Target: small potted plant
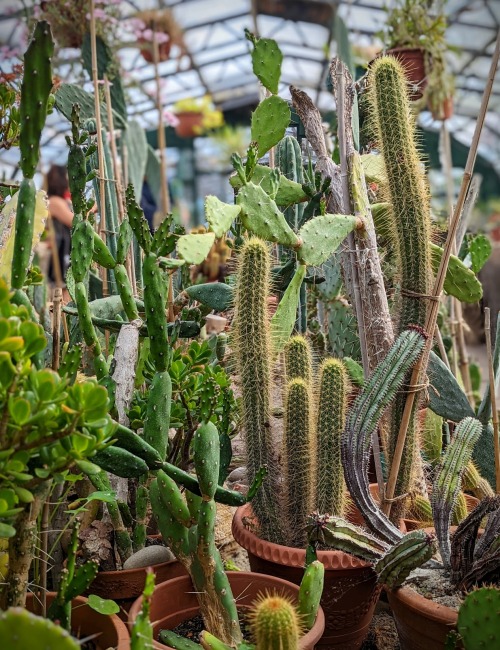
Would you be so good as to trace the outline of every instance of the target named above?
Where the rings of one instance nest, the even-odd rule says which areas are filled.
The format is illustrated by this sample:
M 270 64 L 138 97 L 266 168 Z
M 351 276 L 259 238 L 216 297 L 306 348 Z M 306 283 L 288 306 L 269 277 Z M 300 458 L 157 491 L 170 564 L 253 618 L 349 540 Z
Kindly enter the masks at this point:
M 444 119 L 451 116 L 454 86 L 452 76 L 447 72 L 446 55 L 450 48 L 446 42 L 445 35 L 447 24 L 443 9 L 444 1 L 436 3 L 431 0 L 424 2 L 418 0 L 397 0 L 388 12 L 385 30 L 383 36 L 387 53 L 397 57 L 405 68 L 407 77 L 411 84 L 411 96 L 413 100 L 422 100 L 421 105 L 428 105 L 437 119 Z
M 176 132 L 179 137 L 188 138 L 199 136 L 207 132 L 223 126 L 224 120 L 222 112 L 216 109 L 209 95 L 206 95 L 201 98 L 189 98 L 178 101 L 173 107 L 173 111 L 179 121 L 176 127 Z
M 159 62 L 168 61 L 172 45 L 178 46 L 182 51 L 185 49 L 182 30 L 169 9 L 163 9 L 161 10 L 147 10 L 137 13 L 134 17 L 129 20 L 129 25 L 131 25 L 141 47 L 141 53 L 144 59 L 149 63 L 154 62 L 153 43 L 153 38 L 157 40 Z

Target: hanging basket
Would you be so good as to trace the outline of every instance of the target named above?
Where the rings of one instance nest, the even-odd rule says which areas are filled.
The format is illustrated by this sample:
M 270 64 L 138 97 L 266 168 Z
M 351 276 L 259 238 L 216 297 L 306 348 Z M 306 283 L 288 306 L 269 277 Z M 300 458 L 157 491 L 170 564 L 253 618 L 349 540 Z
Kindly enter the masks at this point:
M 154 63 L 153 43 L 143 38 L 139 38 L 137 43 L 146 45 L 145 47 L 140 49 L 141 54 L 145 60 L 149 63 Z M 170 39 L 167 41 L 158 44 L 159 62 L 163 62 L 169 60 L 171 48 L 172 44 Z
M 184 138 L 192 138 L 200 135 L 203 122 L 203 113 L 191 112 L 181 112 L 176 114 L 179 122 L 175 129 L 177 136 Z
M 427 85 L 427 78 L 425 66 L 425 50 L 417 48 L 410 49 L 402 47 L 398 47 L 387 50 L 386 54 L 397 58 L 400 63 L 404 67 L 407 79 L 410 85 L 410 97 L 412 101 L 420 99 Z
M 447 97 L 443 102 L 439 109 L 431 108 L 432 117 L 435 120 L 443 121 L 449 119 L 453 116 L 454 112 L 454 106 L 453 97 Z

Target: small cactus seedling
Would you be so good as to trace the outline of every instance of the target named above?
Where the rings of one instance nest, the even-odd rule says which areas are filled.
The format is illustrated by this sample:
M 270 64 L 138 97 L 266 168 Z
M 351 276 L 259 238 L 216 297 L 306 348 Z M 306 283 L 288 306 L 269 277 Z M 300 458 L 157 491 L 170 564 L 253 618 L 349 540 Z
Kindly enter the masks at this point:
M 263 597 L 253 605 L 250 616 L 250 627 L 257 649 L 278 650 L 285 648 L 289 650 L 298 650 L 302 627 L 301 621 L 293 604 L 286 598 L 276 595 L 268 595 Z

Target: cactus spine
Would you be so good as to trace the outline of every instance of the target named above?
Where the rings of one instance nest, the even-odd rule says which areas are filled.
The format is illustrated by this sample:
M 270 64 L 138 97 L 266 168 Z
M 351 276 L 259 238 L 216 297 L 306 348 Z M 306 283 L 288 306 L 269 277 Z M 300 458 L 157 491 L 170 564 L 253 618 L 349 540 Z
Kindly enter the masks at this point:
M 267 244 L 260 239 L 251 238 L 241 247 L 235 294 L 235 316 L 233 327 L 237 368 L 241 380 L 243 421 L 245 432 L 248 474 L 251 483 L 261 467 L 267 466 L 269 473 L 263 486 L 251 503 L 259 523 L 261 533 L 264 538 L 275 543 L 283 543 L 284 539 L 278 508 L 278 473 L 270 423 L 270 360 L 272 356 L 267 298 L 269 294 L 270 272 L 270 257 Z
M 317 465 L 316 510 L 321 513 L 327 513 L 338 516 L 343 516 L 345 504 L 345 495 L 341 453 L 341 436 L 344 429 L 347 409 L 348 379 L 346 370 L 342 362 L 336 359 L 328 359 L 323 362 L 320 370 L 319 389 L 319 401 L 317 411 L 316 429 L 317 443 Z
M 384 56 L 375 61 L 370 73 L 370 100 L 377 140 L 382 153 L 387 180 L 387 189 L 392 221 L 391 228 L 401 276 L 401 309 L 399 317 L 399 332 L 411 325 L 425 326 L 429 303 L 426 298 L 431 292 L 432 285 L 430 240 L 431 236 L 430 198 L 424 172 L 415 142 L 415 124 L 411 112 L 404 68 L 394 57 Z M 416 414 L 418 405 L 416 401 L 409 426 L 395 493 L 400 496 L 411 491 L 415 470 L 413 464 L 418 448 Z M 395 400 L 388 449 L 389 461 L 393 455 L 402 414 L 407 396 L 403 391 Z M 405 503 L 402 499 L 393 506 L 391 516 L 395 521 L 403 514 Z
M 303 379 L 297 378 L 289 382 L 286 389 L 283 455 L 284 463 L 284 497 L 287 514 L 287 545 L 294 547 L 303 547 L 306 542 L 305 526 L 308 514 L 313 510 L 314 502 L 314 478 L 316 474 L 312 400 L 310 389 Z
M 273 595 L 263 597 L 253 605 L 250 617 L 250 627 L 257 648 L 269 650 L 281 650 L 285 648 L 289 650 L 298 650 L 302 626 L 296 610 L 292 603 L 284 597 Z

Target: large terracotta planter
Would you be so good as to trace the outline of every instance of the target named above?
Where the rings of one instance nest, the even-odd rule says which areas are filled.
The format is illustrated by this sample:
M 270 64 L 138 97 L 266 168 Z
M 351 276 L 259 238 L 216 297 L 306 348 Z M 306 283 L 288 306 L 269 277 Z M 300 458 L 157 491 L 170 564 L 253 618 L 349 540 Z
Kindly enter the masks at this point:
M 89 588 L 87 593 L 95 594 L 103 598 L 115 600 L 120 607 L 120 616 L 123 620 L 127 620 L 127 613 L 134 602 L 142 593 L 144 588 L 147 567 L 117 571 L 99 572 Z M 187 575 L 185 570 L 179 562 L 173 560 L 151 566 L 154 572 L 157 585 L 177 577 Z
M 324 635 L 317 647 L 343 650 L 356 650 L 360 648 L 367 633 L 381 588 L 377 583 L 376 575 L 370 565 L 340 551 L 318 551 L 318 558 L 325 566 L 325 583 L 321 604 L 324 610 L 326 625 Z M 302 579 L 305 562 L 305 550 L 282 546 L 262 540 L 244 526 L 243 519 L 253 515 L 250 505 L 248 504 L 237 509 L 234 517 L 232 530 L 235 540 L 247 551 L 252 571 L 280 577 L 298 585 Z
M 417 100 L 421 98 L 427 85 L 427 79 L 425 67 L 424 50 L 418 48 L 410 49 L 402 47 L 397 47 L 389 50 L 385 53 L 397 58 L 405 69 L 406 76 L 411 86 L 410 90 L 411 100 Z
M 456 626 L 458 614 L 456 610 L 434 602 L 420 595 L 412 588 L 404 586 L 391 591 L 387 591 L 388 598 L 394 617 L 402 650 L 443 650 L 448 633 Z
M 154 639 L 158 637 L 159 632 L 164 629 L 172 629 L 184 621 L 196 616 L 199 612 L 198 603 L 191 580 L 187 575 L 164 583 L 155 587 L 151 607 L 150 617 L 153 622 Z M 251 605 L 258 595 L 272 590 L 290 596 L 292 600 L 297 601 L 298 595 L 298 587 L 291 583 L 273 576 L 247 572 L 228 572 L 229 581 L 239 609 L 243 609 Z M 322 636 L 325 625 L 324 612 L 320 607 L 315 624 L 311 630 L 300 640 L 299 646 L 300 650 L 313 650 Z M 142 606 L 142 596 L 132 606 L 129 613 L 129 625 L 132 626 Z M 152 646 L 157 650 L 173 650 L 155 639 Z
M 117 615 L 101 615 L 89 606 L 86 598 L 80 596 L 72 599 L 72 613 L 71 620 L 72 634 L 77 638 L 95 637 L 97 650 L 107 650 L 111 647 L 115 650 L 130 650 L 130 636 L 126 625 Z M 41 603 L 31 592 L 26 598 L 26 609 L 34 614 L 41 615 Z M 48 607 L 57 595 L 53 592 L 48 592 L 46 597 Z

